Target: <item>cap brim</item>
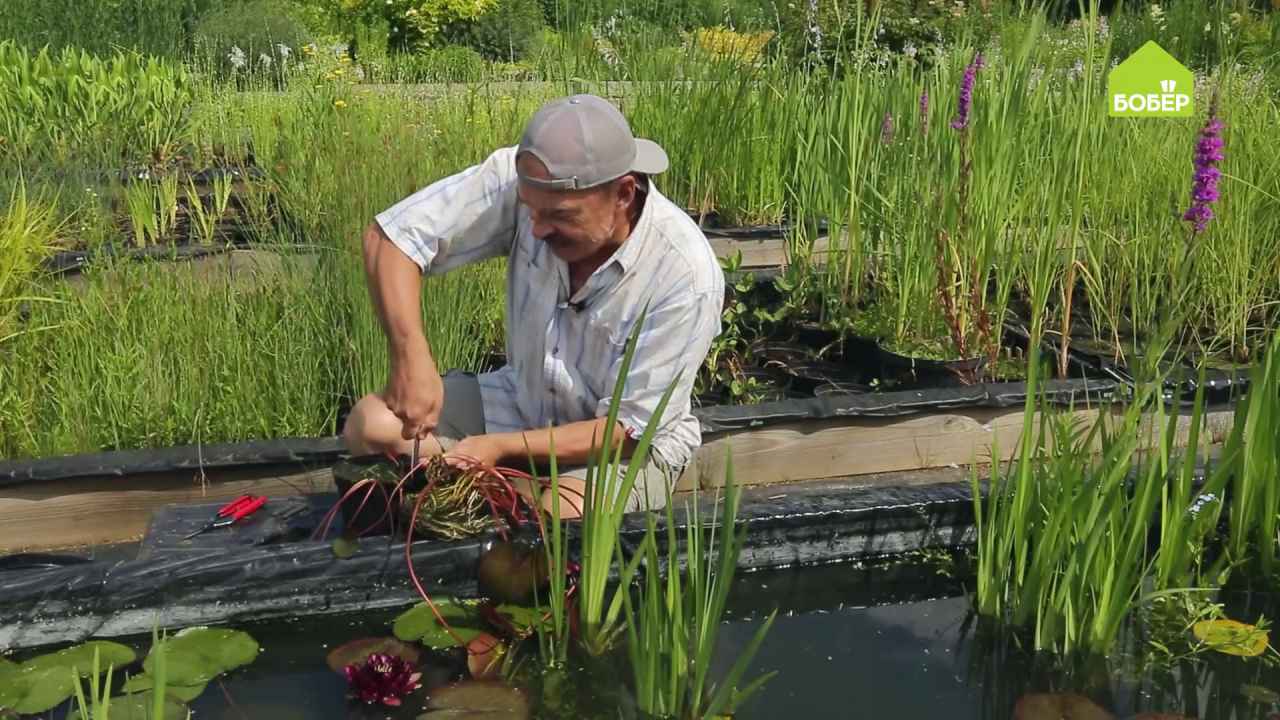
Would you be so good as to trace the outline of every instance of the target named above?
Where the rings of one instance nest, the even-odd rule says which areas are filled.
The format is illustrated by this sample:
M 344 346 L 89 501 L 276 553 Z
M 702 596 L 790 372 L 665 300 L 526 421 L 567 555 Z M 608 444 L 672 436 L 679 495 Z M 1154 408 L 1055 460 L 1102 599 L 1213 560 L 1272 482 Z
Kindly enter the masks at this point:
M 632 171 L 653 175 L 659 174 L 667 170 L 669 166 L 669 159 L 667 154 L 661 146 L 650 140 L 637 138 L 636 143 L 636 155 L 632 167 Z

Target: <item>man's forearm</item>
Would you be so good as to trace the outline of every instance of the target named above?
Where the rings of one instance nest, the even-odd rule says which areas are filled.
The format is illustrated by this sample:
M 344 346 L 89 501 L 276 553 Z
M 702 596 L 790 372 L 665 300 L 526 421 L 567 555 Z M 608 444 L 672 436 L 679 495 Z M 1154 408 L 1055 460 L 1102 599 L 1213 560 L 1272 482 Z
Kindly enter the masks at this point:
M 598 455 L 599 449 L 603 444 L 607 418 L 596 419 L 570 423 L 552 428 L 496 434 L 504 453 L 501 463 L 515 465 L 531 457 L 536 462 L 540 473 L 548 472 L 553 440 L 558 468 L 586 465 Z M 614 427 L 611 453 L 623 442 L 622 458 L 626 460 L 634 453 L 636 442 L 627 437 L 620 423 Z
M 413 356 L 424 356 L 430 359 L 429 349 L 423 332 L 420 306 L 421 272 L 416 264 L 391 244 L 377 224 L 373 223 L 365 231 L 363 242 L 366 275 L 375 311 L 387 339 L 392 362 Z

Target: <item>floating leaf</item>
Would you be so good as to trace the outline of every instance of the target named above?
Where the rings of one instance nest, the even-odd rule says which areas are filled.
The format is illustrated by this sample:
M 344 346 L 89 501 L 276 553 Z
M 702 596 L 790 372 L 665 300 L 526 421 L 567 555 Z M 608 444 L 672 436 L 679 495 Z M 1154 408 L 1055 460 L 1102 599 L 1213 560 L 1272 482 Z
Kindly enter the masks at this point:
M 111 720 L 178 720 L 186 718 L 188 714 L 188 709 L 185 703 L 167 696 L 164 701 L 162 718 L 155 718 L 152 712 L 154 700 L 151 692 L 145 692 L 125 696 L 111 697 L 109 711 Z M 84 720 L 77 708 L 72 714 L 68 716 L 68 720 Z
M 468 669 L 472 678 L 477 679 L 487 679 L 496 675 L 506 650 L 505 645 L 495 637 L 487 633 L 481 633 L 469 642 L 467 646 L 467 653 Z
M 1197 621 L 1191 630 L 1196 638 L 1218 652 L 1239 656 L 1257 656 L 1265 651 L 1269 643 L 1268 633 L 1255 626 L 1227 619 Z
M 327 656 L 328 666 L 335 672 L 341 673 L 344 667 L 361 663 L 374 653 L 393 655 L 415 665 L 420 661 L 421 653 L 418 648 L 395 638 L 387 637 L 363 638 L 351 641 L 331 651 Z
M 180 686 L 195 686 L 209 681 L 219 675 L 252 662 L 259 653 L 259 643 L 243 631 L 221 628 L 196 627 L 183 630 L 153 647 L 143 666 L 148 673 L 152 672 L 153 659 L 162 645 L 165 656 L 168 684 Z
M 83 644 L 34 658 L 21 665 L 22 670 L 42 668 L 58 668 L 70 670 L 74 665 L 82 678 L 91 674 L 96 650 L 98 654 L 99 669 L 104 673 L 110 665 L 119 668 L 134 662 L 138 656 L 132 648 L 111 641 L 90 641 Z
M 0 707 L 14 709 L 20 714 L 33 714 L 48 711 L 74 695 L 76 677 L 86 677 L 93 673 L 94 651 L 98 651 L 98 668 L 103 674 L 110 666 L 119 667 L 130 664 L 136 660 L 136 653 L 130 647 L 107 641 L 93 641 L 40 656 L 16 666 L 9 666 L 0 676 Z
M 207 687 L 207 682 L 190 685 L 175 685 L 166 681 L 165 695 L 184 702 L 190 702 L 201 695 Z M 154 686 L 153 677 L 144 673 L 130 677 L 123 685 L 121 691 L 125 693 L 135 693 L 151 690 Z
M 1014 708 L 1013 720 L 1112 720 L 1113 715 L 1082 695 L 1071 693 L 1041 693 L 1024 695 L 1017 702 Z
M 1245 684 L 1240 687 L 1240 692 L 1244 697 L 1252 702 L 1259 704 L 1268 705 L 1280 704 L 1280 694 L 1268 688 L 1262 686 L 1250 684 Z
M 466 607 L 459 603 L 446 600 L 434 602 L 436 608 L 458 639 L 442 626 L 430 607 L 425 603 L 419 603 L 397 617 L 393 625 L 393 632 L 397 638 L 409 642 L 419 642 L 436 649 L 456 647 L 463 643 L 469 642 L 480 634 L 481 630 L 468 626 L 475 623 L 472 615 Z
M 547 608 L 531 608 L 518 605 L 504 604 L 496 607 L 496 612 L 505 617 L 516 629 L 518 633 L 525 634 L 533 630 L 536 625 L 541 625 L 544 630 L 548 630 L 553 626 Z
M 526 720 L 529 716 L 528 700 L 522 691 L 500 682 L 471 680 L 434 689 L 427 703 L 428 712 L 419 716 L 417 720 L 440 720 L 451 717 L 464 717 L 470 720 Z
M 343 537 L 338 537 L 332 542 L 332 546 L 335 556 L 342 560 L 351 557 L 358 551 L 359 547 L 358 543 L 354 540 Z

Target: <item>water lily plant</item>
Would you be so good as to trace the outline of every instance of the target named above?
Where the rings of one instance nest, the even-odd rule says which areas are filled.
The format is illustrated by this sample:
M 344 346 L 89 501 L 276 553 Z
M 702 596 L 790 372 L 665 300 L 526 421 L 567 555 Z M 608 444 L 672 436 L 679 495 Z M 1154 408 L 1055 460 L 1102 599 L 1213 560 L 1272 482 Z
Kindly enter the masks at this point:
M 421 675 L 411 663 L 395 655 L 380 653 L 373 653 L 363 662 L 345 666 L 343 672 L 349 684 L 350 695 L 361 702 L 368 704 L 380 703 L 387 706 L 396 707 L 401 705 L 404 697 L 421 686 Z

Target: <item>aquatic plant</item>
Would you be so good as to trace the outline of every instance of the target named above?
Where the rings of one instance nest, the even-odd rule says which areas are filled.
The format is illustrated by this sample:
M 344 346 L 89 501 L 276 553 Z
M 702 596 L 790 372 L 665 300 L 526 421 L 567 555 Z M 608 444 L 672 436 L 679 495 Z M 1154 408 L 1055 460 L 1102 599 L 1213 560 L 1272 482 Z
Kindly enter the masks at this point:
M 704 718 L 730 715 L 777 673 L 769 672 L 739 688 L 739 683 L 773 622 L 777 610 L 770 613 L 738 655 L 720 683 L 713 683 L 710 676 L 718 635 L 746 529 L 736 525 L 741 491 L 734 478 L 731 453 L 727 453 L 724 483 L 723 516 L 716 517 L 720 504 L 717 496 L 710 521 L 704 520 L 696 486 L 684 515 L 687 519 L 683 549 L 685 568 L 681 570 L 681 550 L 674 507 L 668 492 L 665 532 L 665 554 L 659 551 L 660 538 L 654 512 L 646 515 L 646 535 L 635 553 L 643 558 L 643 571 L 637 600 L 625 595 L 628 656 L 639 709 L 650 716 L 669 718 Z
M 379 703 L 387 706 L 396 707 L 401 705 L 404 696 L 421 687 L 421 673 L 416 671 L 412 664 L 397 656 L 379 653 L 374 653 L 361 663 L 344 667 L 343 672 L 350 686 L 350 692 L 356 699 L 367 704 Z

